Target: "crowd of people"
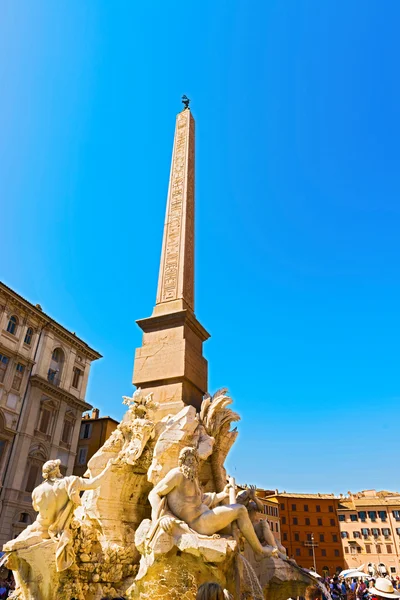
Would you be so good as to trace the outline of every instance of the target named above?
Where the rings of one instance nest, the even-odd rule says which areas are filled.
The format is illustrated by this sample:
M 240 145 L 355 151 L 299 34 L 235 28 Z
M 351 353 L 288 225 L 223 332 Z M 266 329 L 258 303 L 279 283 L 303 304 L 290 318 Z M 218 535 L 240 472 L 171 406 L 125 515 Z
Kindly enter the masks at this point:
M 343 578 L 336 576 L 332 578 L 320 579 L 321 586 L 310 586 L 306 592 L 306 600 L 328 600 L 323 591 L 324 586 L 329 592 L 333 600 L 379 600 L 383 598 L 393 599 L 400 598 L 400 579 L 387 577 L 370 578 Z
M 15 588 L 14 578 L 11 574 L 7 579 L 0 580 L 0 600 L 3 600 L 7 598 Z

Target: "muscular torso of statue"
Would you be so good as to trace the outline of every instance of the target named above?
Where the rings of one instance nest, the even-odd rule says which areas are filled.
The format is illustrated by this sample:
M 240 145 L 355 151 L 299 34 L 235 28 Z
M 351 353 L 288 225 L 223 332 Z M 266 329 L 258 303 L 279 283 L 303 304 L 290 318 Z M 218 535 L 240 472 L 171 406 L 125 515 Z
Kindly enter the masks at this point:
M 192 481 L 186 478 L 178 469 L 174 469 L 173 480 L 175 486 L 168 495 L 168 505 L 172 513 L 191 527 L 198 517 L 210 509 L 202 502 L 203 495 L 196 480 Z
M 69 498 L 66 488 L 70 478 L 66 477 L 66 478 L 50 481 L 46 481 L 41 484 L 33 491 L 32 495 L 33 507 L 39 513 L 37 519 L 38 524 L 47 532 L 48 527 L 53 523 L 63 508 L 67 505 Z

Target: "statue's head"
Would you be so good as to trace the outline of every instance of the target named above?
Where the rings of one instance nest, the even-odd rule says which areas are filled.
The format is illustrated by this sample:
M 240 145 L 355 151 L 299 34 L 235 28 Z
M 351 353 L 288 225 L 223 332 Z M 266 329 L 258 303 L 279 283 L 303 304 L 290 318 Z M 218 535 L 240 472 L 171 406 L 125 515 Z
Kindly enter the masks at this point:
M 184 447 L 180 452 L 178 461 L 178 465 L 183 474 L 189 479 L 194 480 L 197 476 L 199 464 L 199 458 L 197 449 L 193 447 Z
M 54 460 L 50 460 L 45 463 L 42 468 L 42 475 L 44 480 L 50 480 L 57 479 L 62 477 L 60 470 L 60 466 L 61 462 L 58 458 Z

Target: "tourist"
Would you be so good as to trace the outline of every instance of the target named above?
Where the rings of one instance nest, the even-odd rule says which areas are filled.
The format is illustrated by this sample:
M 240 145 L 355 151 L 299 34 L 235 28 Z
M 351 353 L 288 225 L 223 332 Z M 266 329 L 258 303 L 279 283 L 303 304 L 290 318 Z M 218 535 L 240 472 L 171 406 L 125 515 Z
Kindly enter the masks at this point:
M 225 597 L 223 589 L 218 583 L 212 582 L 208 582 L 199 586 L 196 597 L 196 600 L 225 600 Z
M 377 600 L 386 599 L 398 599 L 400 596 L 400 592 L 397 590 L 395 590 L 390 580 L 385 578 L 377 578 L 374 587 L 370 588 L 369 591 L 371 597 Z
M 358 600 L 363 600 L 366 593 L 367 594 L 368 593 L 366 584 L 364 582 L 361 578 L 360 581 L 357 586 L 356 591 L 356 596 Z
M 339 581 L 337 576 L 334 576 L 331 581 L 330 585 L 329 586 L 330 592 L 333 600 L 340 600 L 341 593 L 341 589 L 339 585 Z
M 305 600 L 323 600 L 323 594 L 322 590 L 319 586 L 315 585 L 311 585 L 306 588 L 305 593 Z
M 2 600 L 8 597 L 8 587 L 4 581 L 1 581 L 0 584 L 0 599 Z
M 347 600 L 347 586 L 345 581 L 344 579 L 340 585 L 341 593 L 341 597 L 344 599 L 342 600 Z

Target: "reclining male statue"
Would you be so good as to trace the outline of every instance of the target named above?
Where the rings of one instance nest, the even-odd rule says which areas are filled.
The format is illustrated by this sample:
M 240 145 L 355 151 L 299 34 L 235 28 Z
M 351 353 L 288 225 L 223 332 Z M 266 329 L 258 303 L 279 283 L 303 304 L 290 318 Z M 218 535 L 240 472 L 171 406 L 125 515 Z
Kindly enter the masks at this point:
M 167 533 L 172 534 L 175 525 L 180 522 L 184 522 L 196 533 L 207 536 L 212 536 L 223 530 L 234 522 L 236 522 L 240 531 L 255 553 L 256 557 L 260 559 L 267 556 L 278 556 L 278 549 L 269 545 L 262 546 L 255 532 L 247 511 L 246 507 L 240 504 L 218 505 L 229 496 L 229 483 L 221 493 L 202 493 L 198 479 L 199 456 L 196 449 L 192 447 L 184 447 L 179 454 L 178 467 L 171 470 L 153 489 L 148 496 L 152 509 L 152 526 L 147 536 L 148 542 L 153 537 L 158 526 Z
M 103 478 L 112 464 L 111 459 L 104 469 L 97 477 L 89 479 L 73 476 L 62 477 L 60 470 L 61 460 L 48 460 L 42 467 L 43 482 L 32 491 L 32 507 L 39 513 L 35 522 L 30 525 L 16 538 L 6 543 L 3 547 L 3 551 L 10 552 L 29 547 L 49 539 L 57 541 L 56 555 L 57 571 L 67 570 L 74 560 L 74 555 L 71 545 L 71 538 L 70 525 L 75 508 L 80 504 L 80 491 L 94 489 L 100 486 Z

